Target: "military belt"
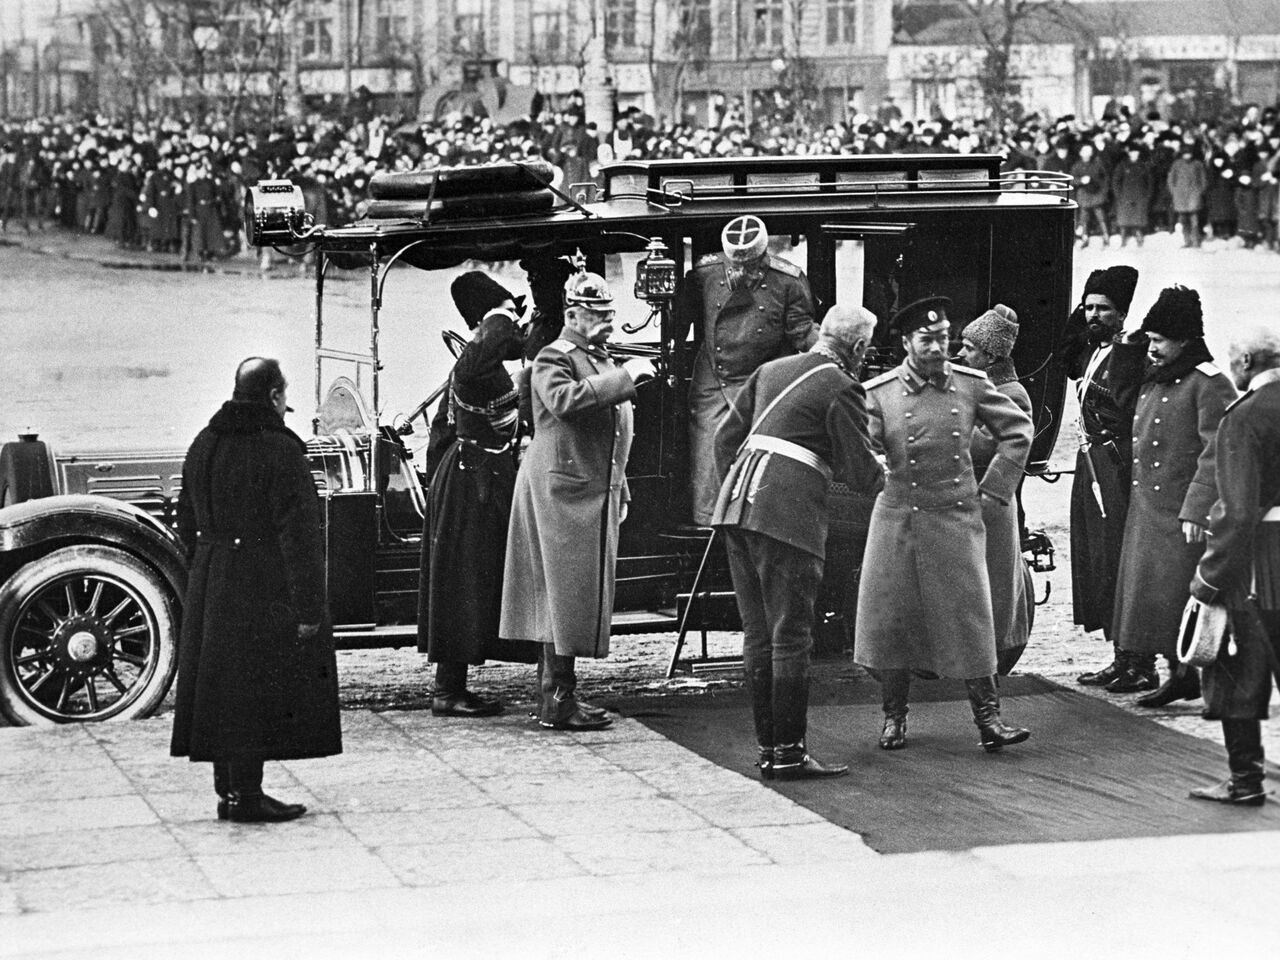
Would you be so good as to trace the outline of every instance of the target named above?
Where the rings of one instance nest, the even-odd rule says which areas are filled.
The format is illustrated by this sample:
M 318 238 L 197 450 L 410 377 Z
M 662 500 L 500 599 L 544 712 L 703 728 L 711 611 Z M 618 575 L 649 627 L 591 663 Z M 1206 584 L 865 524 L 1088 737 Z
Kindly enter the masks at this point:
M 833 469 L 812 451 L 800 445 L 784 439 L 767 435 L 753 434 L 744 442 L 747 449 L 756 449 L 778 454 L 800 462 L 821 473 L 827 483 L 832 481 Z

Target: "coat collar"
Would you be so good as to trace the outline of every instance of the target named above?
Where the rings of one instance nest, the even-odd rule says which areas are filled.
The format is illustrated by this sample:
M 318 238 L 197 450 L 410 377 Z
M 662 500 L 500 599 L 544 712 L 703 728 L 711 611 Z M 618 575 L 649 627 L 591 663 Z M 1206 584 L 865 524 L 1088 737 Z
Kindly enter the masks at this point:
M 285 424 L 281 418 L 270 405 L 263 403 L 242 402 L 232 400 L 225 402 L 210 420 L 209 429 L 220 434 L 243 434 L 267 432 L 279 432 L 292 438 L 301 446 L 305 446 L 302 440 L 291 430 Z
M 608 354 L 604 346 L 591 343 L 587 338 L 566 325 L 562 330 L 561 336 L 573 343 L 590 355 L 599 358 L 607 358 Z
M 918 393 L 931 385 L 940 391 L 945 392 L 950 385 L 953 374 L 950 362 L 944 362 L 942 373 L 930 378 L 926 378 L 905 359 L 898 368 L 898 376 L 906 388 L 912 393 Z

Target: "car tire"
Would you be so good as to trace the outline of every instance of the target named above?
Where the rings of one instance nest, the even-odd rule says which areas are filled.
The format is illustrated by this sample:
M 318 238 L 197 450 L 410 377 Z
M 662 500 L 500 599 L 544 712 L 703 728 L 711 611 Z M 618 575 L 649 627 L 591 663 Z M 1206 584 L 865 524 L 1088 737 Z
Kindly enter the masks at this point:
M 0 587 L 0 714 L 16 725 L 33 725 L 141 718 L 153 713 L 162 703 L 177 669 L 178 605 L 165 579 L 142 560 L 119 548 L 95 543 L 59 548 L 20 567 Z

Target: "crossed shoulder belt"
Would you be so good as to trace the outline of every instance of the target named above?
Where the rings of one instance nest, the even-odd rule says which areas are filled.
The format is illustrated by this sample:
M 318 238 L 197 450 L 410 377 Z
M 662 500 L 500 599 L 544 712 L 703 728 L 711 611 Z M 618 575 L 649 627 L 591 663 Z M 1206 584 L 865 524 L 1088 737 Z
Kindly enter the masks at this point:
M 812 451 L 798 444 L 781 438 L 759 434 L 751 434 L 744 443 L 744 449 L 754 449 L 776 454 L 798 461 L 819 472 L 827 483 L 831 482 L 833 475 L 833 469 Z

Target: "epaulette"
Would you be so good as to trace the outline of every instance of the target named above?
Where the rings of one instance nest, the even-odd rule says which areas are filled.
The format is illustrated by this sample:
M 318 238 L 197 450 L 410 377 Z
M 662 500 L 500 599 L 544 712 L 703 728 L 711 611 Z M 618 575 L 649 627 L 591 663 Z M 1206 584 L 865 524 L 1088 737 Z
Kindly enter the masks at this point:
M 577 344 L 565 338 L 558 338 L 546 345 L 566 354 L 578 348 Z
M 1219 375 L 1223 372 L 1211 361 L 1206 361 L 1197 365 L 1195 369 L 1207 376 L 1211 377 Z
M 894 381 L 897 377 L 896 369 L 881 374 L 867 381 L 863 382 L 862 386 L 866 391 Z
M 769 255 L 769 264 L 770 268 L 793 277 L 800 277 L 802 273 L 801 269 L 793 263 L 778 257 Z
M 699 258 L 695 264 L 695 268 L 705 267 L 717 264 L 721 262 L 720 255 L 713 253 L 708 253 Z
M 959 373 L 969 376 L 987 379 L 988 375 L 984 371 L 951 362 L 950 366 L 953 371 Z

